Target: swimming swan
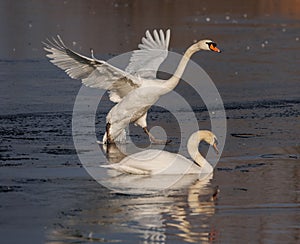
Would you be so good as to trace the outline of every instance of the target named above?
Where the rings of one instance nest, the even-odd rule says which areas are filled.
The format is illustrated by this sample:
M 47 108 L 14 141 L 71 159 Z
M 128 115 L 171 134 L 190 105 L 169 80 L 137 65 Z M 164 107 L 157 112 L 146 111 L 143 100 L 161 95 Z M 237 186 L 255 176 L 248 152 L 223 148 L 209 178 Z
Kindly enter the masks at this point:
M 218 154 L 217 143 L 217 139 L 215 135 L 211 132 L 206 130 L 201 130 L 192 134 L 189 139 L 187 144 L 187 148 L 189 153 L 191 157 L 194 161 L 190 160 L 179 154 L 172 153 L 164 151 L 156 150 L 152 149 L 136 153 L 129 156 L 120 161 L 120 163 L 105 165 L 100 165 L 105 168 L 113 169 L 121 173 L 129 174 L 146 175 L 153 175 L 166 174 L 170 175 L 175 174 L 209 174 L 213 172 L 213 168 L 208 162 L 200 153 L 198 149 L 199 143 L 202 141 L 204 141 L 213 147 Z
M 90 87 L 109 90 L 109 96 L 111 101 L 117 103 L 109 112 L 106 118 L 106 132 L 102 141 L 104 143 L 113 143 L 116 141 L 123 141 L 126 137 L 125 129 L 130 122 L 140 126 L 149 137 L 151 142 L 161 144 L 166 142 L 155 138 L 150 133 L 147 127 L 147 111 L 161 96 L 171 91 L 175 88 L 179 81 L 191 56 L 196 52 L 202 50 L 207 50 L 217 52 L 221 51 L 216 47 L 216 43 L 210 40 L 202 40 L 189 47 L 184 54 L 174 74 L 170 79 L 166 80 L 157 79 L 156 76 L 158 69 L 161 64 L 167 57 L 170 38 L 170 30 L 167 30 L 164 34 L 163 30 L 154 30 L 153 35 L 147 30 L 145 36 L 142 40 L 138 50 L 133 51 L 129 64 L 124 71 L 102 60 L 99 60 L 94 57 L 93 50 L 91 50 L 91 58 L 82 55 L 68 48 L 59 36 L 52 41 L 48 40 L 44 44 L 44 49 L 48 52 L 47 56 L 53 64 L 64 70 L 72 79 L 81 79 L 83 84 Z

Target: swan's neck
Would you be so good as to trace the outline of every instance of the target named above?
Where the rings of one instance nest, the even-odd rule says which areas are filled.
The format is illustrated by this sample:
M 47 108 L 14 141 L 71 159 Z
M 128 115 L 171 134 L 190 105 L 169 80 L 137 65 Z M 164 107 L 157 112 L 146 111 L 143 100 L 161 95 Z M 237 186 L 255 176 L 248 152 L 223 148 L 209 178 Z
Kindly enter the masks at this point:
M 197 135 L 197 131 L 196 133 L 192 134 L 188 141 L 187 148 L 189 153 L 191 157 L 195 162 L 195 163 L 201 167 L 208 163 L 205 158 L 201 155 L 198 149 L 199 144 L 203 139 L 204 138 L 199 138 L 199 135 Z
M 194 44 L 187 49 L 182 58 L 175 72 L 171 78 L 164 83 L 166 90 L 170 91 L 174 89 L 177 85 L 179 82 L 186 67 L 188 62 L 193 54 L 200 50 L 196 44 Z

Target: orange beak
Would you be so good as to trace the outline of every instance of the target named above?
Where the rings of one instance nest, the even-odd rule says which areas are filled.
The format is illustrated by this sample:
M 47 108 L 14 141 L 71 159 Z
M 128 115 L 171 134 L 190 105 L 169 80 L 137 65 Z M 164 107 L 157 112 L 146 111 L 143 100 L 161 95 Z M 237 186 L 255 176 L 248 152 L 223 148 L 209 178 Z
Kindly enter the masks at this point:
M 220 53 L 221 51 L 221 50 L 217 48 L 217 47 L 212 44 L 211 44 L 209 48 L 210 48 L 210 50 Z

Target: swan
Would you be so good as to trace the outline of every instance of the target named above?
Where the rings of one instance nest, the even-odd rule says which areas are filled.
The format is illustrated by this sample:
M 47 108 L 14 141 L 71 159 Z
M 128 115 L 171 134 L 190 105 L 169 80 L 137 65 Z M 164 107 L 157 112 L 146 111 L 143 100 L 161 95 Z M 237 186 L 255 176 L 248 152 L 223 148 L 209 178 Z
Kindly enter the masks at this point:
M 100 165 L 102 167 L 115 170 L 121 173 L 129 174 L 142 175 L 174 175 L 183 174 L 210 174 L 213 172 L 213 168 L 209 162 L 200 154 L 198 147 L 201 141 L 204 141 L 210 145 L 215 149 L 216 153 L 218 153 L 217 144 L 217 139 L 215 135 L 210 131 L 206 130 L 201 130 L 193 133 L 190 137 L 187 144 L 187 149 L 193 161 L 184 157 L 182 155 L 159 150 L 151 149 L 139 152 L 131 155 L 122 159 L 119 163 L 106 165 Z
M 139 50 L 134 50 L 127 67 L 124 71 L 104 61 L 95 58 L 93 50 L 91 48 L 91 58 L 82 55 L 72 50 L 66 46 L 59 35 L 51 41 L 48 39 L 44 43 L 44 49 L 48 52 L 47 56 L 53 64 L 64 70 L 72 79 L 81 79 L 83 84 L 89 87 L 109 90 L 109 94 L 110 100 L 116 103 L 109 112 L 106 118 L 106 130 L 101 143 L 112 143 L 126 140 L 126 134 L 125 129 L 130 122 L 141 127 L 148 136 L 152 143 L 163 144 L 167 141 L 158 140 L 149 132 L 146 119 L 148 109 L 163 95 L 169 92 L 175 88 L 179 81 L 191 56 L 198 51 L 205 50 L 217 52 L 221 52 L 216 43 L 211 40 L 202 40 L 190 46 L 184 54 L 173 76 L 167 80 L 157 79 L 156 74 L 160 65 L 167 58 L 170 38 L 170 29 L 165 32 L 162 30 L 154 30 L 152 36 L 148 29 L 138 46 Z

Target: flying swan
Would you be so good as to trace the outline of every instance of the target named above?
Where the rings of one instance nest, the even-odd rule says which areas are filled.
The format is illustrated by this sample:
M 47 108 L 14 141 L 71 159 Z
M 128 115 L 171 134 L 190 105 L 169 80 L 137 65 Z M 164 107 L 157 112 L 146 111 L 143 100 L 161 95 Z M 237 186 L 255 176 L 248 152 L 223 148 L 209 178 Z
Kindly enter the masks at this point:
M 100 165 L 105 168 L 113 169 L 121 173 L 129 174 L 142 175 L 155 175 L 194 174 L 205 174 L 209 175 L 213 172 L 213 168 L 209 162 L 201 155 L 198 149 L 199 143 L 202 141 L 204 141 L 213 147 L 218 154 L 217 143 L 217 139 L 215 135 L 211 132 L 207 130 L 201 130 L 193 133 L 190 137 L 187 144 L 187 149 L 193 161 L 186 158 L 182 155 L 159 150 L 151 149 L 143 151 L 130 155 L 123 159 L 118 163 L 106 165 Z
M 175 88 L 179 81 L 191 56 L 196 52 L 202 50 L 207 50 L 216 52 L 220 52 L 215 42 L 208 40 L 202 40 L 189 47 L 184 54 L 175 72 L 171 78 L 167 80 L 156 79 L 156 74 L 161 63 L 167 58 L 170 38 L 170 31 L 154 30 L 152 36 L 148 29 L 145 35 L 138 46 L 139 50 L 134 50 L 127 67 L 124 71 L 102 60 L 99 60 L 94 57 L 93 50 L 91 50 L 91 57 L 86 57 L 68 48 L 59 36 L 52 41 L 48 40 L 44 44 L 44 49 L 48 52 L 47 56 L 53 64 L 64 70 L 72 79 L 81 79 L 83 84 L 89 87 L 109 90 L 109 94 L 110 100 L 117 103 L 109 112 L 106 118 L 106 132 L 103 137 L 102 143 L 112 143 L 126 139 L 126 134 L 125 129 L 129 123 L 134 123 L 142 128 L 149 138 L 152 143 L 163 144 L 166 142 L 155 138 L 148 130 L 146 118 L 148 109 L 163 95 L 171 91 Z

